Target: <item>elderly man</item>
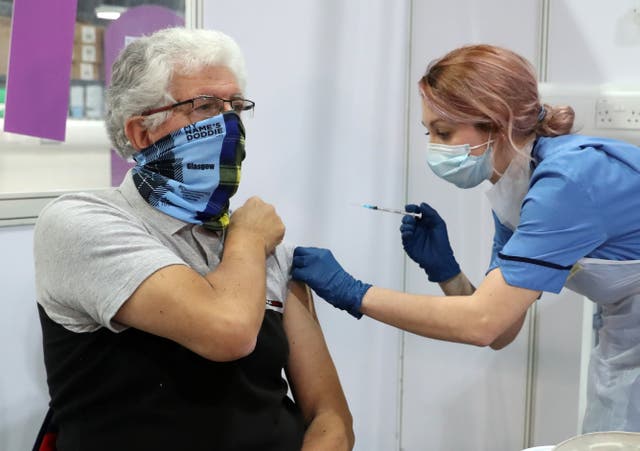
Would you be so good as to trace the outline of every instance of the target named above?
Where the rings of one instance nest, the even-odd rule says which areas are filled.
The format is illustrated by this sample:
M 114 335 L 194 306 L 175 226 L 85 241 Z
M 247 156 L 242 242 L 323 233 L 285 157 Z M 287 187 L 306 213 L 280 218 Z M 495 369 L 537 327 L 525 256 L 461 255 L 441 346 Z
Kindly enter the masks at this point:
M 255 105 L 244 97 L 245 71 L 242 54 L 232 38 L 216 31 L 173 28 L 136 40 L 126 47 L 113 65 L 112 83 L 107 94 L 107 126 L 113 145 L 123 157 L 133 156 L 136 163 L 120 187 L 96 193 L 65 194 L 44 208 L 35 228 L 36 282 L 51 406 L 48 442 L 55 441 L 58 450 L 156 450 L 248 450 L 351 449 L 354 441 L 349 410 L 305 285 L 290 281 L 291 250 L 280 243 L 286 231 L 274 208 L 254 196 L 229 216 L 229 198 L 235 193 L 244 156 L 244 129 L 239 115 Z

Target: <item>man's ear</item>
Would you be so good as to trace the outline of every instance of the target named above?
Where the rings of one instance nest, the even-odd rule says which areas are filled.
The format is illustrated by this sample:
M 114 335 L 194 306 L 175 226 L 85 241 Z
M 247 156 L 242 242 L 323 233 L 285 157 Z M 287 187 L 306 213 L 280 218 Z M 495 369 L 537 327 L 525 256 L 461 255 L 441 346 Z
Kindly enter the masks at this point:
M 152 141 L 149 135 L 148 129 L 143 125 L 144 118 L 141 116 L 135 116 L 128 118 L 125 124 L 125 134 L 133 147 L 137 150 L 141 150 L 151 145 Z

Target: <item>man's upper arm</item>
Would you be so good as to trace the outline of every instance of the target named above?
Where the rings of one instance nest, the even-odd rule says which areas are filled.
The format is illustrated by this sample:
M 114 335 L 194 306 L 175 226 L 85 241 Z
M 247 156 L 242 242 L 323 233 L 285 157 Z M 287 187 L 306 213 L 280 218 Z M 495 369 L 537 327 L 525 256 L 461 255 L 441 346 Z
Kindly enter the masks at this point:
M 170 265 L 187 265 L 184 261 L 155 238 L 138 222 L 128 214 L 111 206 L 94 196 L 80 194 L 64 197 L 47 207 L 38 219 L 34 233 L 34 255 L 36 274 L 37 299 L 53 320 L 76 332 L 88 332 L 104 326 L 116 332 L 123 329 L 122 325 L 111 322 L 115 313 L 145 279 L 160 269 Z
M 290 293 L 287 299 L 284 316 L 284 325 L 290 348 L 289 362 L 286 370 L 296 402 L 300 405 L 304 416 L 308 422 L 323 409 L 333 409 L 340 415 L 350 419 L 350 415 L 344 394 L 334 365 L 330 355 L 319 323 L 316 317 L 310 292 L 306 286 L 298 282 L 292 281 L 290 285 Z

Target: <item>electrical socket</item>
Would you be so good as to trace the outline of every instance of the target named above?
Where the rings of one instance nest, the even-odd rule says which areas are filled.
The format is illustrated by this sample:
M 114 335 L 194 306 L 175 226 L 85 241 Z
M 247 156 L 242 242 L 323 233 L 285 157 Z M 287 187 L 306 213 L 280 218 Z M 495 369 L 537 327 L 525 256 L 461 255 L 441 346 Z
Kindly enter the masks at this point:
M 609 96 L 605 98 L 598 98 L 596 102 L 596 111 L 595 124 L 596 128 L 611 129 L 625 129 L 640 130 L 640 96 Z

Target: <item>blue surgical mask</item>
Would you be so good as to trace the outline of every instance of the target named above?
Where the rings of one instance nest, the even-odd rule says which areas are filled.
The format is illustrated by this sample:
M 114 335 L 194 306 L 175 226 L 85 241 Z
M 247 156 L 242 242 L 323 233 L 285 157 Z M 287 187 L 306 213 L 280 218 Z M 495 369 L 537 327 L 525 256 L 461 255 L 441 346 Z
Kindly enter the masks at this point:
M 186 126 L 162 138 L 133 156 L 137 164 L 133 169 L 133 180 L 140 194 L 148 203 L 164 213 L 189 223 L 201 224 L 212 230 L 222 230 L 229 224 L 229 199 L 236 192 L 239 183 L 241 163 L 245 156 L 244 142 L 245 134 L 242 123 L 237 113 L 230 111 Z
M 488 141 L 480 145 L 472 146 L 468 144 L 458 145 L 449 145 L 434 143 L 429 143 L 427 147 L 427 161 L 428 165 L 437 176 L 445 180 L 454 184 L 460 188 L 471 188 L 490 178 L 493 172 L 491 138 Z M 487 144 L 487 149 L 482 155 L 476 156 L 470 154 L 471 150 L 483 146 Z

